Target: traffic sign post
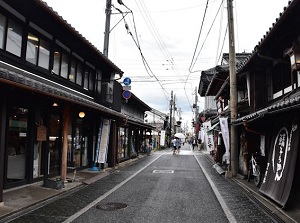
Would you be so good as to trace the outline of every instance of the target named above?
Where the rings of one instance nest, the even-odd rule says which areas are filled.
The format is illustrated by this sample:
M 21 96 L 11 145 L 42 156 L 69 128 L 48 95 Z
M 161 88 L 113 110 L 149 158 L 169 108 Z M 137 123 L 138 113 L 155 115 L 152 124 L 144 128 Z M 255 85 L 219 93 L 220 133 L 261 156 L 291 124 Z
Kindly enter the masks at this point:
M 127 101 L 131 96 L 131 92 L 129 91 L 125 91 L 127 90 L 123 91 L 122 95 L 125 100 L 126 98 L 126 103 Z
M 129 86 L 131 83 L 131 79 L 129 77 L 125 77 L 127 78 L 124 78 L 123 82 L 125 86 Z
M 128 100 L 131 96 L 131 91 L 130 93 L 131 88 L 130 83 L 131 85 L 131 79 L 129 77 L 125 77 L 127 78 L 124 78 L 123 82 L 124 86 L 123 87 L 123 91 L 122 95 L 125 100 L 126 98 L 126 102 L 127 104 Z

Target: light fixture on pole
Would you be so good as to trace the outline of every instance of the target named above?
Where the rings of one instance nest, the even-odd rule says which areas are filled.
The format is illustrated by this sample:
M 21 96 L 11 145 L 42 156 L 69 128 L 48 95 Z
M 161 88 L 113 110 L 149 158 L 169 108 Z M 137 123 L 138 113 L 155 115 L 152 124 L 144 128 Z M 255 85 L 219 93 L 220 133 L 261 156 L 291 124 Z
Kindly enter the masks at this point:
M 85 116 L 85 112 L 79 112 L 79 116 L 80 118 L 84 118 Z
M 300 46 L 298 42 L 295 42 L 291 48 L 287 51 L 287 53 L 290 57 L 291 67 L 292 71 L 296 71 L 300 70 Z

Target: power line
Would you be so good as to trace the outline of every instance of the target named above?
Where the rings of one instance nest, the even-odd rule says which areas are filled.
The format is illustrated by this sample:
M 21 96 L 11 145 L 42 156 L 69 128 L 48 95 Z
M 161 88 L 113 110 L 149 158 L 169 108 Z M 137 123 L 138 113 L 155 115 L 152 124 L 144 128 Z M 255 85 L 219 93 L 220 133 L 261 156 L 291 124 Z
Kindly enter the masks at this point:
M 207 0 L 205 9 L 204 14 L 201 25 L 197 40 L 195 48 L 191 62 L 189 69 L 189 72 L 191 72 L 193 65 L 194 60 L 197 50 L 200 39 L 200 38 L 202 31 L 203 26 L 206 15 L 207 10 L 208 6 L 209 0 Z

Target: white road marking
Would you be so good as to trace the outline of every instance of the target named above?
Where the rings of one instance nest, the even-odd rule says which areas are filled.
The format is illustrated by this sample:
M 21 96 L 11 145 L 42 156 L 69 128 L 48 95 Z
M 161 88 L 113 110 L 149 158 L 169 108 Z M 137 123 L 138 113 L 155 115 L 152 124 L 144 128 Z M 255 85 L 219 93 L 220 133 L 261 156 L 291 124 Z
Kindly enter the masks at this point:
M 195 158 L 202 170 L 216 196 L 226 216 L 230 223 L 237 223 L 237 221 L 229 209 L 219 192 L 215 185 L 211 179 L 209 175 L 205 170 L 203 166 L 202 166 L 200 162 L 196 157 L 194 154 L 194 156 Z

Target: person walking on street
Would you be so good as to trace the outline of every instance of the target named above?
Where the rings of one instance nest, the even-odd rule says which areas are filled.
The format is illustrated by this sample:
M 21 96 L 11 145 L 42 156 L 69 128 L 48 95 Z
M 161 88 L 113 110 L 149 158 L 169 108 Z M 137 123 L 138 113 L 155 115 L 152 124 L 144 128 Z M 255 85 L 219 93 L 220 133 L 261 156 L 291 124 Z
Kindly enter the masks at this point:
M 176 138 L 173 138 L 172 143 L 173 151 L 173 155 L 177 154 L 176 153 L 177 148 L 176 145 Z
M 196 143 L 197 143 L 195 138 L 193 138 L 192 145 L 192 150 L 194 150 L 195 145 L 196 147 Z
M 181 153 L 180 152 L 181 147 L 181 143 L 182 143 L 180 138 L 176 138 L 177 144 L 177 154 Z

